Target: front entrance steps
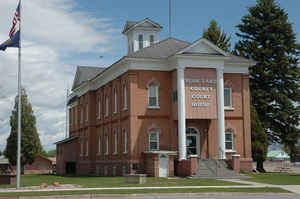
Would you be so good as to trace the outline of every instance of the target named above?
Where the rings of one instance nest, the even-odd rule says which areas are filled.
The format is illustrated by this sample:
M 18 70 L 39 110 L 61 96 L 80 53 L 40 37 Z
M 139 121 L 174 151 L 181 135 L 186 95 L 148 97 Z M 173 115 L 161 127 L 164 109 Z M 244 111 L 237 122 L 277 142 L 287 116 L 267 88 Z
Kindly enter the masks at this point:
M 247 176 L 245 176 L 236 172 L 229 168 L 228 167 L 227 163 L 223 160 L 209 159 L 198 159 L 198 169 L 196 173 L 193 175 L 189 177 L 194 178 L 220 178 L 224 179 L 233 178 L 247 178 Z

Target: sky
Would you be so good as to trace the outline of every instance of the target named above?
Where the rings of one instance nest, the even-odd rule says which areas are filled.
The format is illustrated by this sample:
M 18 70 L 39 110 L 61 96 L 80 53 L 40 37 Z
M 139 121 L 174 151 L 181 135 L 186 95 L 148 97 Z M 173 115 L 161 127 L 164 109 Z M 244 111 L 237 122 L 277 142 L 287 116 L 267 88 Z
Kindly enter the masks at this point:
M 123 56 L 127 54 L 127 46 L 126 37 L 121 33 L 126 21 L 139 21 L 149 17 L 164 27 L 160 35 L 161 40 L 169 36 L 168 27 L 168 0 L 65 0 L 22 0 L 23 4 L 22 29 L 22 84 L 26 89 L 36 117 L 37 127 L 42 144 L 46 150 L 55 149 L 54 143 L 65 138 L 65 110 L 66 90 L 72 86 L 77 65 L 107 67 Z M 203 30 L 207 28 L 211 19 L 215 19 L 225 32 L 232 37 L 233 44 L 239 40 L 234 34 L 238 31 L 236 27 L 241 21 L 242 16 L 247 15 L 247 9 L 255 4 L 255 0 L 230 0 L 226 1 L 214 0 L 207 1 L 201 0 L 172 0 L 172 37 L 190 42 L 201 38 Z M 4 150 L 10 130 L 9 120 L 14 104 L 14 99 L 17 93 L 17 68 L 18 64 L 17 49 L 10 48 L 4 52 L 0 52 L 0 150 Z M 17 6 L 18 0 L 0 0 L 0 43 L 8 39 L 8 35 L 15 10 Z M 276 0 L 289 15 L 289 20 L 293 25 L 294 31 L 297 35 L 297 39 L 300 43 L 300 17 L 299 10 L 300 0 Z

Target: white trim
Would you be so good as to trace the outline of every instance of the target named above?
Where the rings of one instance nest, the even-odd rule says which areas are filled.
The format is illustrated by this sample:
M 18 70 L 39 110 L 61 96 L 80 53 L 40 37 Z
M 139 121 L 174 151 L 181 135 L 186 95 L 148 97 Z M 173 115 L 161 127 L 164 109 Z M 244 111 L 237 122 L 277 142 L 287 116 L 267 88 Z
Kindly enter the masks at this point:
M 151 151 L 159 151 L 160 147 L 160 132 L 161 132 L 160 128 L 157 127 L 153 124 L 152 126 L 148 128 L 148 150 Z M 151 142 L 150 138 L 151 134 L 156 134 L 157 138 L 156 143 L 157 141 L 157 148 L 155 149 L 151 149 Z
M 118 100 L 117 87 L 114 87 L 114 113 L 113 111 L 114 114 L 118 113 Z
M 234 131 L 231 127 L 230 129 L 226 129 L 225 134 L 225 152 L 237 152 L 235 151 L 234 142 Z M 231 134 L 231 137 L 232 141 L 231 139 L 232 147 L 231 149 L 226 149 L 226 143 L 230 141 L 226 141 L 226 134 Z
M 177 53 L 175 54 L 177 55 L 181 54 L 187 51 L 197 45 L 201 43 L 204 43 L 210 47 L 214 50 L 221 54 L 222 55 L 226 57 L 229 56 L 228 53 L 227 53 L 221 49 L 219 48 L 215 45 L 206 39 L 204 38 L 202 38 L 198 40 L 193 43 L 189 46 L 185 48 Z
M 232 88 L 225 87 L 224 90 L 224 110 L 234 110 L 233 106 L 232 97 Z M 230 105 L 228 106 L 225 105 L 225 90 L 229 90 L 230 101 Z
M 145 19 L 142 21 L 136 24 L 124 32 L 124 31 L 121 32 L 125 35 L 127 35 L 127 33 L 146 22 L 151 23 L 154 27 L 155 25 L 156 30 L 157 28 L 159 32 L 162 28 L 159 24 L 153 21 L 146 18 L 147 19 Z
M 196 127 L 192 126 L 188 126 L 186 129 L 186 131 L 189 129 L 194 129 L 196 132 L 195 137 L 196 135 L 196 148 L 197 152 L 196 156 L 200 157 L 201 153 L 201 145 L 200 147 L 201 143 L 201 134 L 200 132 Z M 186 136 L 190 135 L 194 135 L 192 134 L 188 134 L 186 133 Z M 188 156 L 190 157 L 194 155 L 194 154 L 190 155 Z
M 128 99 L 127 88 L 126 83 L 127 82 L 123 83 L 123 109 L 124 111 L 128 109 Z

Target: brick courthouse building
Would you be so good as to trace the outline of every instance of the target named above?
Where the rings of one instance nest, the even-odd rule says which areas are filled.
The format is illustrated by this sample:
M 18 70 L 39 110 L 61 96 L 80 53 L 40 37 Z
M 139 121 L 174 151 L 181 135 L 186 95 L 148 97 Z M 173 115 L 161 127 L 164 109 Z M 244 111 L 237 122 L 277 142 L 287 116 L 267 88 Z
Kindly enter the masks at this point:
M 255 62 L 235 56 L 223 51 L 204 38 L 191 43 L 171 38 L 159 41 L 159 32 L 163 29 L 159 24 L 149 19 L 145 19 L 139 22 L 127 22 L 122 33 L 128 38 L 128 54 L 107 68 L 87 67 L 78 67 L 73 85 L 72 92 L 68 99 L 69 115 L 69 138 L 57 143 L 57 173 L 95 174 L 101 176 L 119 176 L 128 173 L 142 172 L 152 176 L 173 176 L 177 167 L 191 157 L 196 157 L 200 159 L 231 159 L 233 154 L 240 155 L 240 167 L 245 170 L 252 170 L 250 122 L 250 106 L 248 68 Z

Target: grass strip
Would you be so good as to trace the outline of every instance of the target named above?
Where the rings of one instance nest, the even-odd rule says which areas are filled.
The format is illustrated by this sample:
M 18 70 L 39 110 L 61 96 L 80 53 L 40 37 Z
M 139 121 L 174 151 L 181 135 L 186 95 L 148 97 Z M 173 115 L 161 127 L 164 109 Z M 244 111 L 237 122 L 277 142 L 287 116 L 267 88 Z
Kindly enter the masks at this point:
M 246 179 L 244 180 L 249 181 L 261 183 L 277 185 L 300 185 L 300 174 L 284 173 L 264 173 L 260 174 L 248 174 L 253 178 Z
M 46 192 L 48 191 L 42 192 L 16 192 L 4 193 L 0 193 L 0 197 L 21 197 L 28 196 L 26 197 L 35 196 L 49 196 L 58 195 L 56 196 L 65 195 L 90 195 L 113 194 L 144 194 L 167 193 L 214 193 L 223 192 L 246 193 L 290 193 L 289 191 L 279 188 L 267 187 L 265 188 L 204 188 L 198 189 L 194 188 L 180 189 L 161 189 L 129 190 L 95 190 L 79 191 L 73 190 L 75 191 L 52 191 Z

